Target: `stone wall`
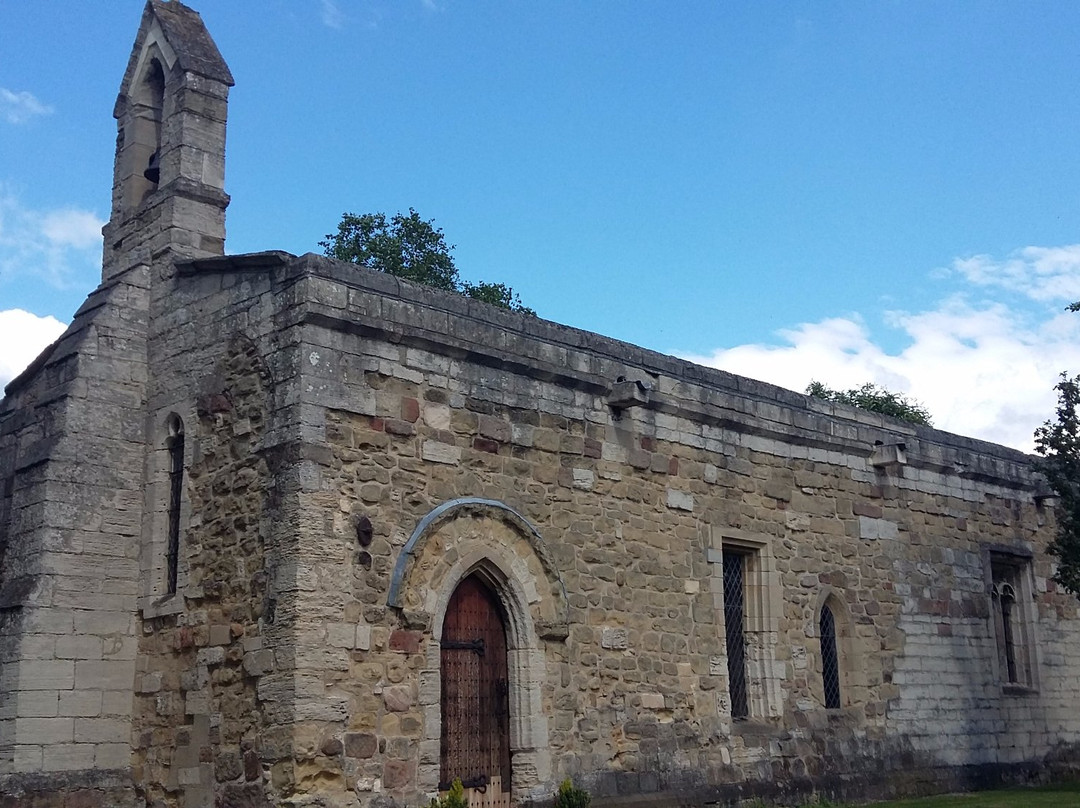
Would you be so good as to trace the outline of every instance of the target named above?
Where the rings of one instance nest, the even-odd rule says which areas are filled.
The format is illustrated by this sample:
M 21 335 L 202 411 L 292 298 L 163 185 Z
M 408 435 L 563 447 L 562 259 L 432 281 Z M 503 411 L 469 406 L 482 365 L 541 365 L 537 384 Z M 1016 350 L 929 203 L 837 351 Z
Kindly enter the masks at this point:
M 255 693 L 259 674 L 272 667 L 272 652 L 264 647 L 260 622 L 273 620 L 264 547 L 271 483 L 266 461 L 260 453 L 266 410 L 265 372 L 252 340 L 234 338 L 196 402 L 191 457 L 187 469 L 191 519 L 185 537 L 182 561 L 184 574 L 175 609 L 167 607 L 168 601 L 155 600 L 144 608 L 136 696 L 136 771 L 149 801 L 178 797 L 184 805 L 213 805 L 215 795 L 229 803 L 262 793 L 262 768 L 254 743 L 266 721 Z
M 859 795 L 926 789 L 992 776 L 1017 776 L 1077 741 L 1080 717 L 1065 706 L 1076 690 L 1064 676 L 1079 652 L 1075 600 L 1055 590 L 1044 550 L 1053 525 L 1022 454 L 857 412 L 530 318 L 479 309 L 473 304 L 306 255 L 291 270 L 308 273 L 299 286 L 307 463 L 299 552 L 309 578 L 300 595 L 297 665 L 308 678 L 309 745 L 320 751 L 296 764 L 348 805 L 354 788 L 363 804 L 418 803 L 438 780 L 438 641 L 442 611 L 457 580 L 474 568 L 488 571 L 511 616 L 517 696 L 512 698 L 516 798 L 540 799 L 568 774 L 617 804 L 621 793 L 673 791 L 701 801 L 726 795 L 810 792 Z M 1030 689 L 1002 686 L 989 589 L 992 552 L 1029 557 L 1031 631 L 1037 639 L 1039 679 Z M 720 562 L 725 547 L 756 559 L 748 594 L 749 721 L 732 720 L 728 691 Z M 843 707 L 824 708 L 817 616 L 826 601 L 838 616 Z M 612 408 L 622 377 L 651 388 L 643 406 Z M 416 534 L 427 516 L 460 499 L 464 503 L 428 534 Z M 363 516 L 374 526 L 370 546 L 357 545 L 356 525 Z
M 28 803 L 36 794 L 47 801 L 60 785 L 100 797 L 102 804 L 125 805 L 132 795 L 129 769 L 131 707 L 136 651 L 135 622 L 141 513 L 144 430 L 145 339 L 148 267 L 133 266 L 92 293 L 64 335 L 8 387 L 0 408 L 0 481 L 4 501 L 0 517 L 0 790 Z
M 266 805 L 264 791 L 281 780 L 277 761 L 291 758 L 293 745 L 292 676 L 275 673 L 290 658 L 291 604 L 282 594 L 295 567 L 295 518 L 296 414 L 293 378 L 298 363 L 289 325 L 281 319 L 291 297 L 282 277 L 280 255 L 268 254 L 241 258 L 180 262 L 169 301 L 153 324 L 149 354 L 154 373 L 150 385 L 150 421 L 158 427 L 152 444 L 161 447 L 166 422 L 176 414 L 184 422 L 186 453 L 180 566 L 175 594 L 165 592 L 163 570 L 166 487 L 150 475 L 143 538 L 140 661 L 136 682 L 135 773 L 149 800 L 165 806 Z

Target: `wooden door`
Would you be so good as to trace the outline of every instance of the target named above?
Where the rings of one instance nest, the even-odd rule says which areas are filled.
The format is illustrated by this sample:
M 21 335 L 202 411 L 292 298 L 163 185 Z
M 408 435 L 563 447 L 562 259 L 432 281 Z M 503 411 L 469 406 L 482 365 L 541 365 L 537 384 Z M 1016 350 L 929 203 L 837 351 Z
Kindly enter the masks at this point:
M 491 590 L 477 576 L 470 576 L 461 582 L 451 598 L 444 621 L 441 647 L 442 721 L 440 790 L 447 789 L 456 777 L 468 788 L 486 789 L 492 778 L 499 778 L 508 793 L 510 781 L 509 712 L 506 632 L 501 605 Z

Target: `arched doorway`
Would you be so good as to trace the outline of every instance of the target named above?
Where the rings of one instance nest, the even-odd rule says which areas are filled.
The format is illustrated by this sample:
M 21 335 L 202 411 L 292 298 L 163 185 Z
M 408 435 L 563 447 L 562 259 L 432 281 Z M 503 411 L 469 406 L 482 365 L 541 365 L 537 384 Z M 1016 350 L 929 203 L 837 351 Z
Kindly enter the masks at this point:
M 440 647 L 444 626 L 461 607 L 449 605 L 460 584 L 472 577 L 484 592 L 504 630 L 508 691 L 507 720 L 498 731 L 510 749 L 501 756 L 503 805 L 510 806 L 510 790 L 521 796 L 549 786 L 552 777 L 548 715 L 541 689 L 547 675 L 547 643 L 565 642 L 569 632 L 569 607 L 560 573 L 538 530 L 531 523 L 503 502 L 465 497 L 442 504 L 422 518 L 396 560 L 386 601 L 390 608 L 409 614 L 410 620 L 431 625 L 434 641 L 426 644 L 424 668 L 419 673 L 423 681 L 437 686 L 422 686 L 418 693 L 427 739 L 444 743 L 460 731 L 463 721 L 476 722 L 475 715 L 462 719 L 446 713 L 443 697 L 447 670 L 452 663 Z M 418 784 L 426 791 L 434 791 L 444 782 L 444 757 L 439 764 L 418 768 Z M 477 808 L 495 808 L 500 804 L 489 787 L 484 794 L 474 794 L 469 803 Z
M 500 777 L 502 791 L 509 793 L 511 778 L 509 719 L 509 697 L 506 623 L 502 606 L 494 592 L 475 573 L 462 580 L 451 597 L 445 614 L 441 643 L 441 725 L 440 790 L 446 790 L 455 778 L 460 778 L 466 787 L 486 789 L 492 778 Z

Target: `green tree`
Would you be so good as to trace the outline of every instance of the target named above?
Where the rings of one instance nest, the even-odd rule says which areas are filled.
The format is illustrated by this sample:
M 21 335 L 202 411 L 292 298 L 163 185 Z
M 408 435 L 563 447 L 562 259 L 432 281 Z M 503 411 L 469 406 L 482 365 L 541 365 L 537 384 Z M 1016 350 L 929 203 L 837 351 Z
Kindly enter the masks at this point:
M 840 403 L 925 426 L 932 426 L 931 416 L 927 408 L 919 402 L 868 382 L 859 387 L 846 390 L 835 390 L 818 381 L 811 381 L 805 391 L 808 395 L 825 400 Z
M 491 283 L 480 281 L 476 285 L 464 280 L 461 284 L 460 292 L 466 296 L 504 308 L 529 314 L 534 316 L 536 311 L 523 305 L 518 294 L 510 287 L 501 283 Z
M 518 295 L 508 285 L 481 281 L 476 284 L 461 280 L 452 255 L 453 245 L 448 245 L 442 230 L 434 225 L 434 220 L 425 220 L 411 207 L 407 216 L 399 212 L 389 219 L 381 212 L 362 214 L 344 213 L 335 233 L 328 234 L 319 244 L 327 256 L 447 291 L 451 291 L 507 309 L 535 315 L 534 311 L 522 304 Z
M 1054 420 L 1048 420 L 1035 431 L 1036 452 L 1042 457 L 1037 466 L 1060 501 L 1056 510 L 1057 532 L 1048 550 L 1059 560 L 1053 580 L 1080 598 L 1080 416 L 1077 411 L 1080 404 L 1080 376 L 1070 378 L 1063 372 L 1056 386 L 1057 402 Z

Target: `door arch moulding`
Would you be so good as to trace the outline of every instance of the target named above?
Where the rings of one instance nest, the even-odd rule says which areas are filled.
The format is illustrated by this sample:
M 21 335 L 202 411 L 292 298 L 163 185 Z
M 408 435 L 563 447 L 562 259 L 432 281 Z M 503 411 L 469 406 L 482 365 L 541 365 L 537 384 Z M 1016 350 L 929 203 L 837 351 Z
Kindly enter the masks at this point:
M 529 574 L 534 564 L 520 552 L 514 553 L 517 563 L 512 563 L 514 575 L 526 588 L 526 602 L 540 607 L 534 618 L 536 631 L 541 639 L 562 640 L 568 636 L 569 609 L 565 585 L 552 557 L 538 530 L 521 514 L 501 501 L 477 498 L 458 498 L 438 506 L 422 518 L 399 554 L 392 572 L 386 605 L 406 613 L 415 611 L 426 612 L 428 617 L 434 617 L 435 605 L 430 596 L 418 601 L 413 580 L 416 562 L 433 536 L 439 533 L 441 527 L 460 518 L 488 519 L 505 525 L 528 543 L 532 554 L 543 575 Z M 547 583 L 544 593 L 530 583 L 541 583 L 544 578 Z M 443 609 L 450 595 L 444 592 Z M 421 621 L 431 625 L 420 616 Z
M 513 791 L 516 799 L 546 794 L 552 769 L 542 689 L 547 669 L 545 642 L 562 642 L 568 635 L 568 606 L 563 581 L 538 531 L 520 514 L 499 501 L 468 498 L 447 502 L 425 515 L 401 551 L 394 567 L 387 604 L 400 612 L 406 624 L 425 628 L 425 668 L 419 672 L 419 701 L 424 717 L 424 742 L 432 752 L 418 770 L 418 787 L 434 793 L 439 781 L 439 744 L 442 736 L 441 697 L 441 640 L 446 612 L 454 592 L 465 578 L 477 576 L 499 600 L 506 622 L 509 699 L 509 734 Z

